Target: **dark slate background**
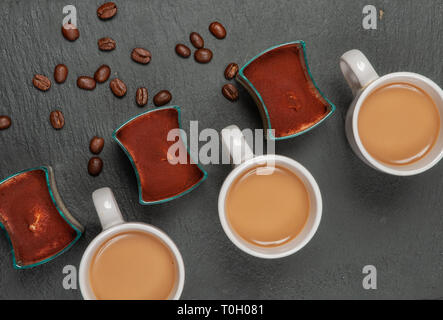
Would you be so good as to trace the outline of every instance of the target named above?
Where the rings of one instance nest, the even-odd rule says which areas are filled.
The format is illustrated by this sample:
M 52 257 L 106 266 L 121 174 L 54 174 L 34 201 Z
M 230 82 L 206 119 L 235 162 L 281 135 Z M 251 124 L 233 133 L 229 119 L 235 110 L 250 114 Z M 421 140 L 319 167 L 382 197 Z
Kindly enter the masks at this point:
M 0 299 L 81 299 L 80 290 L 63 290 L 63 266 L 70 264 L 77 266 L 87 245 L 101 231 L 90 194 L 99 187 L 108 186 L 112 188 L 127 220 L 147 222 L 159 227 L 174 239 L 183 255 L 186 267 L 185 299 L 211 299 L 410 298 L 443 298 L 443 163 L 419 176 L 402 178 L 385 175 L 367 167 L 352 153 L 344 135 L 344 117 L 352 96 L 339 70 L 338 59 L 347 50 L 357 48 L 363 51 L 381 75 L 396 71 L 419 72 L 443 86 L 443 2 L 403 0 L 289 1 L 182 0 L 116 1 L 119 9 L 116 18 L 105 22 L 98 19 L 95 12 L 101 1 L 10 1 L 0 3 L 0 114 L 10 115 L 14 122 L 10 129 L 0 132 L 0 178 L 24 169 L 48 163 L 54 168 L 60 192 L 68 208 L 87 228 L 86 233 L 74 247 L 54 261 L 30 270 L 14 271 L 6 237 L 0 236 Z M 217 202 L 219 188 L 231 169 L 229 165 L 205 165 L 209 177 L 200 187 L 184 197 L 162 205 L 144 206 L 138 205 L 135 175 L 125 155 L 111 139 L 111 132 L 129 118 L 153 107 L 139 108 L 134 102 L 136 87 L 146 86 L 150 93 L 150 106 L 155 92 L 168 88 L 173 94 L 172 103 L 182 106 L 182 126 L 189 132 L 189 120 L 198 120 L 200 128 L 220 129 L 234 123 L 243 128 L 262 128 L 261 120 L 252 99 L 242 89 L 240 101 L 233 103 L 226 101 L 219 91 L 226 81 L 223 76 L 224 67 L 232 60 L 242 65 L 255 55 L 268 47 L 297 39 L 305 40 L 311 71 L 319 87 L 337 107 L 337 112 L 321 126 L 301 137 L 277 143 L 276 152 L 295 158 L 312 172 L 322 190 L 324 205 L 323 218 L 316 236 L 302 251 L 288 258 L 271 261 L 251 257 L 236 249 L 224 234 L 218 219 Z M 127 96 L 119 100 L 110 92 L 109 83 L 99 84 L 91 93 L 76 88 L 76 77 L 91 74 L 103 63 L 110 65 L 112 72 L 127 83 Z M 191 31 L 198 31 L 214 54 L 212 63 L 204 65 L 177 57 L 173 49 L 178 42 L 187 43 Z M 106 142 L 102 155 L 105 164 L 103 173 L 98 178 L 89 177 L 86 168 L 89 157 L 88 142 L 93 135 L 105 136 Z M 61 85 L 56 84 L 46 93 L 35 90 L 31 81 L 35 72 L 52 76 L 54 65 L 64 63 L 70 68 L 67 82 Z M 81 37 L 75 42 L 68 42 L 61 36 L 62 8 L 69 3 L 76 6 Z M 362 28 L 362 7 L 369 3 L 384 11 L 383 19 L 378 21 L 378 29 L 367 31 Z M 368 264 L 376 265 L 378 272 L 378 290 L 367 291 L 362 288 L 362 267 Z M 153 54 L 152 62 L 144 67 L 130 60 L 131 49 L 138 46 L 148 48 Z M 57 108 L 64 112 L 67 124 L 62 131 L 54 131 L 49 124 L 49 112 Z M 216 19 L 227 27 L 228 37 L 220 41 L 209 34 L 208 25 Z M 97 39 L 108 35 L 117 41 L 117 50 L 103 53 L 97 49 Z

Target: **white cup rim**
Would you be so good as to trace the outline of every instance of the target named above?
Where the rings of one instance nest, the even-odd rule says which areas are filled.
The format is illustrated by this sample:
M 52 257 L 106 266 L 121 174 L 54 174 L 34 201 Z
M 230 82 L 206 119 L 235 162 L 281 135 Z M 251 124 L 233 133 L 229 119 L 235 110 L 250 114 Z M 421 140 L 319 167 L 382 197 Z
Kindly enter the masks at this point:
M 293 254 L 302 249 L 314 236 L 319 226 L 322 214 L 322 199 L 320 190 L 316 181 L 310 172 L 302 165 L 293 159 L 279 155 L 263 155 L 259 156 L 256 156 L 251 159 L 247 160 L 234 168 L 226 178 L 220 190 L 218 201 L 218 206 L 219 218 L 223 229 L 229 239 L 242 251 L 258 258 L 273 259 L 282 258 Z M 309 212 L 314 215 L 314 222 L 308 233 L 306 235 L 297 245 L 285 251 L 273 253 L 266 253 L 253 250 L 238 239 L 229 223 L 226 215 L 225 206 L 226 197 L 229 189 L 236 178 L 246 170 L 255 165 L 261 163 L 271 157 L 285 164 L 289 164 L 297 169 L 302 176 L 309 184 L 313 191 L 313 195 L 316 202 L 316 213 Z
M 394 72 L 382 76 L 373 81 L 361 90 L 360 94 L 355 99 L 355 105 L 354 112 L 352 116 L 352 130 L 355 142 L 363 157 L 375 168 L 381 171 L 392 175 L 401 176 L 408 176 L 420 174 L 428 170 L 437 164 L 443 157 L 443 150 L 441 150 L 437 156 L 428 163 L 419 168 L 406 170 L 405 169 L 399 170 L 384 164 L 371 156 L 364 146 L 360 138 L 358 128 L 358 118 L 362 104 L 368 96 L 376 89 L 380 82 L 382 82 L 392 78 L 405 77 L 404 82 L 408 83 L 406 77 L 417 79 L 426 83 L 436 91 L 443 98 L 443 91 L 434 81 L 420 74 L 409 72 Z M 441 112 L 440 107 L 439 110 Z
M 136 222 L 124 222 L 126 223 L 119 224 L 104 230 L 99 234 L 90 242 L 81 259 L 79 271 L 79 280 L 80 290 L 84 299 L 87 300 L 96 300 L 89 282 L 89 268 L 93 255 L 100 246 L 103 243 L 115 235 L 129 231 L 139 231 L 148 233 L 160 239 L 172 252 L 177 263 L 178 275 L 174 294 L 168 299 L 173 300 L 179 300 L 184 287 L 185 277 L 185 270 L 182 255 L 173 241 L 165 232 L 154 226 L 148 224 Z

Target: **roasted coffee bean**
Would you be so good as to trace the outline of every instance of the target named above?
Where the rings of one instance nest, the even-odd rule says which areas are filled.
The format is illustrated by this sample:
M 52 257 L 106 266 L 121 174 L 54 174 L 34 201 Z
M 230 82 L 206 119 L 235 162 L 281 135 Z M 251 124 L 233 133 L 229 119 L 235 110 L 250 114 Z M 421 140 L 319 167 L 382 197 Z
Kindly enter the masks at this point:
M 152 58 L 150 51 L 147 50 L 142 48 L 135 48 L 132 50 L 131 57 L 135 62 L 137 62 L 143 64 L 148 64 L 151 60 L 151 56 Z
M 142 87 L 141 87 L 137 89 L 136 94 L 136 103 L 141 107 L 147 104 L 148 100 L 148 92 L 146 88 Z
M 204 40 L 201 36 L 201 35 L 195 32 L 192 32 L 190 35 L 190 40 L 194 47 L 198 49 L 203 48 L 204 46 Z
M 101 158 L 97 157 L 93 157 L 89 160 L 88 165 L 88 171 L 91 176 L 97 176 L 101 173 L 103 166 L 103 162 Z
M 117 12 L 117 7 L 115 3 L 113 2 L 106 2 L 97 9 L 97 15 L 100 19 L 105 20 L 114 17 Z
M 104 139 L 100 137 L 95 136 L 91 139 L 89 148 L 92 154 L 98 154 L 103 150 L 104 146 Z
M 48 91 L 51 86 L 51 81 L 45 76 L 40 74 L 36 74 L 33 78 L 33 83 L 34 87 L 42 91 Z
M 0 130 L 4 130 L 9 128 L 11 125 L 11 118 L 9 116 L 3 115 L 1 116 L 0 117 Z
M 103 65 L 99 67 L 95 73 L 94 76 L 95 81 L 99 83 L 103 83 L 103 82 L 107 81 L 110 75 L 111 71 L 110 67 L 107 65 Z
M 107 37 L 105 37 L 98 40 L 98 46 L 101 51 L 111 51 L 115 49 L 116 47 L 116 41 L 111 38 Z
M 162 106 L 170 102 L 172 98 L 172 96 L 170 92 L 166 90 L 162 90 L 156 94 L 153 99 L 155 105 L 158 106 Z
M 177 44 L 175 48 L 176 53 L 180 56 L 184 58 L 188 58 L 191 54 L 191 50 L 185 45 L 181 44 Z
M 230 63 L 226 68 L 224 74 L 225 78 L 228 80 L 230 80 L 234 78 L 237 74 L 239 70 L 239 66 L 235 63 Z
M 65 123 L 65 120 L 62 112 L 58 110 L 54 111 L 52 111 L 50 115 L 50 122 L 53 128 L 58 130 L 63 128 Z
M 127 92 L 127 88 L 124 82 L 117 78 L 114 78 L 110 83 L 110 87 L 115 96 L 119 97 L 123 97 L 126 93 Z
M 94 78 L 87 76 L 79 76 L 77 80 L 77 86 L 82 89 L 87 90 L 91 90 L 95 89 L 96 85 L 96 80 L 95 82 Z
M 228 83 L 230 84 L 225 84 L 222 88 L 222 93 L 226 99 L 230 100 L 231 101 L 235 101 L 239 98 L 239 94 L 238 90 L 235 85 Z
M 78 28 L 74 25 L 69 23 L 62 25 L 62 33 L 65 39 L 69 40 L 70 41 L 74 41 L 79 38 L 79 32 Z
M 211 50 L 206 48 L 202 48 L 195 51 L 194 56 L 195 60 L 200 63 L 207 63 L 211 61 L 213 54 Z
M 62 64 L 59 64 L 55 67 L 54 72 L 54 78 L 57 83 L 64 83 L 68 75 L 68 69 L 66 65 Z
M 209 31 L 218 39 L 224 39 L 226 36 L 226 30 L 222 24 L 218 22 L 212 22 L 209 27 Z

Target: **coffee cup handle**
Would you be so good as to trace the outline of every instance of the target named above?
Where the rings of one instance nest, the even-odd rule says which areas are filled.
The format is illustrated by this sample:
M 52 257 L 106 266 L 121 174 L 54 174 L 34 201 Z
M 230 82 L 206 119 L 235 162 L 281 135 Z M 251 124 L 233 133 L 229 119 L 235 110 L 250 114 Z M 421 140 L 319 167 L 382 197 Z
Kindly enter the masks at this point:
M 355 97 L 360 90 L 375 80 L 379 77 L 375 70 L 365 55 L 361 51 L 354 49 L 344 53 L 340 59 L 340 68 Z
M 104 230 L 108 229 L 113 226 L 124 223 L 124 221 L 121 213 L 115 198 L 111 189 L 106 187 L 94 191 L 92 195 L 93 202 L 103 229 Z
M 221 130 L 222 141 L 224 149 L 228 151 L 234 166 L 237 166 L 246 161 L 254 157 L 253 152 L 246 140 L 244 136 L 239 127 L 235 125 L 231 125 Z

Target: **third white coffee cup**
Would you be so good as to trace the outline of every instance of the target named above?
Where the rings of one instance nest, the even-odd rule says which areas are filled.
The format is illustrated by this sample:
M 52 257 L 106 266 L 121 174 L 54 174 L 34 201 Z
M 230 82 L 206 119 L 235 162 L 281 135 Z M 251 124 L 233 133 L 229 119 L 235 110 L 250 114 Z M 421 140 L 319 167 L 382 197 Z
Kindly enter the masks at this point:
M 143 223 L 129 223 L 124 221 L 121 213 L 114 196 L 110 188 L 102 188 L 97 190 L 93 194 L 93 199 L 103 230 L 89 245 L 84 253 L 80 263 L 79 276 L 80 287 L 82 295 L 85 300 L 93 300 L 97 299 L 90 284 L 89 271 L 93 257 L 102 244 L 116 235 L 128 232 L 139 232 L 146 233 L 155 237 L 162 241 L 166 247 L 170 250 L 175 260 L 177 267 L 177 273 L 175 286 L 167 299 L 174 300 L 178 300 L 183 290 L 185 278 L 185 271 L 182 257 L 175 243 L 162 231 L 154 226 Z
M 432 99 L 435 103 L 439 111 L 440 119 L 440 124 L 443 123 L 443 91 L 438 85 L 428 78 L 418 74 L 409 72 L 398 72 L 392 73 L 379 77 L 371 64 L 366 57 L 361 51 L 355 49 L 344 53 L 340 60 L 340 67 L 344 76 L 354 95 L 354 99 L 347 112 L 345 128 L 347 137 L 351 147 L 358 157 L 368 165 L 378 170 L 392 175 L 403 176 L 415 175 L 423 172 L 431 168 L 439 162 L 443 156 L 443 133 L 441 129 L 438 137 L 432 148 L 424 157 L 417 161 L 404 165 L 399 166 L 386 164 L 374 159 L 368 152 L 363 145 L 359 135 L 358 124 L 358 119 L 361 107 L 368 96 L 377 89 L 383 86 L 393 83 L 409 83 L 425 91 Z
M 235 167 L 227 177 L 224 182 L 221 189 L 218 200 L 218 208 L 220 221 L 225 232 L 228 237 L 238 248 L 247 253 L 256 257 L 270 259 L 281 258 L 292 254 L 298 251 L 306 245 L 312 238 L 316 232 L 320 222 L 322 213 L 322 199 L 320 190 L 314 178 L 304 166 L 292 159 L 284 156 L 271 154 L 256 156 L 253 153 L 240 129 L 237 126 L 233 125 L 222 130 L 222 140 L 225 149 L 229 151 L 233 163 Z M 299 234 L 292 240 L 280 246 L 270 247 L 263 247 L 255 245 L 247 241 L 237 234 L 229 222 L 225 208 L 226 200 L 229 189 L 239 176 L 253 168 L 264 164 L 271 165 L 281 166 L 288 169 L 297 175 L 299 179 L 303 182 L 309 195 L 310 205 L 310 210 L 307 221 Z

